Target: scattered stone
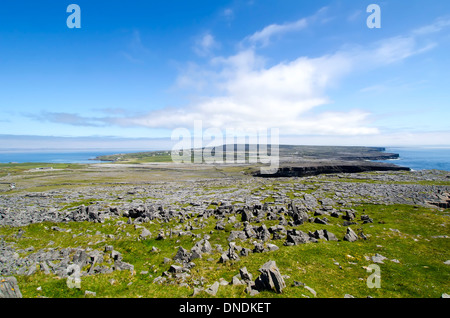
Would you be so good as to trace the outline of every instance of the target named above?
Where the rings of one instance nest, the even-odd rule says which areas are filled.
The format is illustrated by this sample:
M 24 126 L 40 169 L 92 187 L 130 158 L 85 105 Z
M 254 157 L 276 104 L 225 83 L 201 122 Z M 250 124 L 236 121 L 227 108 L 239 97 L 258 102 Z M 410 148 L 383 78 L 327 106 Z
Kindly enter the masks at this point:
M 187 250 L 180 246 L 176 254 L 173 259 L 173 260 L 178 261 L 182 263 L 184 262 L 188 262 L 190 259 L 190 254 Z
M 285 243 L 284 244 L 289 246 L 290 245 L 295 245 L 308 243 L 310 240 L 310 239 L 309 235 L 299 230 L 292 229 L 287 231 L 287 238 Z
M 314 217 L 314 223 L 316 223 L 326 225 L 328 224 L 326 220 L 326 218 L 321 219 L 316 217 L 315 219 Z
M 383 260 L 388 259 L 380 254 L 376 253 L 374 257 L 373 255 L 371 258 L 372 262 L 381 264 L 385 264 L 383 262 Z
M 277 245 L 268 243 L 266 246 L 269 251 L 275 251 L 279 249 L 279 247 Z
M 361 221 L 363 221 L 363 224 L 369 223 L 373 223 L 373 219 L 372 219 L 367 215 L 362 215 L 361 217 Z
M 324 234 L 323 234 L 325 238 L 329 241 L 338 241 L 337 237 L 332 233 L 325 229 L 323 231 Z
M 261 274 L 259 276 L 255 281 L 255 286 L 258 291 L 265 290 L 273 290 L 278 293 L 281 293 L 286 286 L 283 278 L 277 266 L 276 265 L 275 261 L 268 261 L 258 270 Z
M 306 285 L 302 286 L 314 295 L 315 298 L 317 295 L 317 294 L 315 290 L 310 287 Z
M 0 298 L 22 298 L 22 295 L 19 288 L 16 278 L 12 276 L 10 277 L 4 277 L 0 276 Z
M 251 273 L 249 273 L 246 267 L 244 267 L 240 269 L 239 273 L 241 278 L 244 282 L 248 282 L 253 280 L 253 277 Z
M 358 237 L 354 231 L 349 227 L 347 227 L 347 232 L 344 237 L 345 242 L 346 241 L 353 242 L 359 239 L 358 238 Z
M 86 298 L 87 297 L 96 297 L 96 292 L 86 290 L 84 294 Z
M 151 237 L 151 233 L 148 229 L 144 228 L 143 228 L 141 233 L 140 235 L 140 239 L 144 240 L 149 238 Z
M 213 296 L 216 296 L 217 293 L 220 285 L 220 283 L 216 281 L 217 282 L 215 282 L 205 290 L 205 292 Z

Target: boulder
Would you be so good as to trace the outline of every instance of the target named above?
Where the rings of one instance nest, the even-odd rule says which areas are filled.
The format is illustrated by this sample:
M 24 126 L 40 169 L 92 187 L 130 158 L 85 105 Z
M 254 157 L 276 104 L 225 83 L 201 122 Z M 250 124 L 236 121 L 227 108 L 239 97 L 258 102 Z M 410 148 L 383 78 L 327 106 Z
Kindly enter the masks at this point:
M 257 228 L 256 229 L 256 237 L 264 242 L 270 239 L 270 233 L 265 224 L 264 224 Z
M 369 223 L 373 223 L 373 219 L 372 219 L 367 215 L 362 215 L 361 217 L 361 221 L 363 221 L 363 224 Z
M 276 265 L 275 261 L 268 261 L 258 270 L 261 274 L 259 276 L 255 281 L 255 286 L 258 291 L 267 290 L 273 290 L 278 293 L 281 293 L 286 286 L 283 278 L 277 266 Z
M 347 232 L 344 237 L 345 242 L 346 241 L 353 242 L 359 239 L 358 238 L 358 237 L 354 231 L 349 227 L 347 227 Z
M 252 218 L 252 213 L 249 211 L 245 209 L 244 208 L 241 212 L 241 222 L 250 222 Z
M 388 259 L 382 255 L 378 253 L 376 253 L 374 257 L 373 255 L 371 258 L 372 262 L 376 263 L 383 264 L 383 261 L 386 259 Z
M 129 270 L 132 274 L 134 270 L 134 266 L 131 264 L 124 262 L 120 260 L 116 260 L 114 263 L 113 268 L 115 270 L 120 270 L 118 271 L 125 270 Z
M 195 244 L 193 248 L 194 248 L 198 249 L 200 253 L 208 253 L 208 254 L 212 253 L 212 247 L 210 243 L 207 239 L 203 239 L 201 240 Z M 192 249 L 191 250 L 192 252 Z
M 254 229 L 248 222 L 244 222 L 244 231 L 248 239 L 249 238 L 254 238 L 258 235 L 257 234 Z
M 205 290 L 205 292 L 213 296 L 216 296 L 217 293 L 220 285 L 221 284 L 217 281 L 215 282 Z
M 326 218 L 321 219 L 316 217 L 315 219 L 314 217 L 314 223 L 323 224 L 323 225 L 327 225 L 327 221 Z
M 241 279 L 245 282 L 252 281 L 253 279 L 253 277 L 251 273 L 249 273 L 246 267 L 244 267 L 239 270 Z
M 224 225 L 223 221 L 218 221 L 216 224 L 215 228 L 213 229 L 219 230 L 223 230 L 225 229 L 225 225 Z
M 173 259 L 173 260 L 178 261 L 182 263 L 184 262 L 188 262 L 189 261 L 191 256 L 189 252 L 187 250 L 180 246 L 176 254 Z
M 140 239 L 144 240 L 149 238 L 151 237 L 151 233 L 148 229 L 144 228 L 143 228 L 141 233 L 140 235 Z
M 286 245 L 295 245 L 308 243 L 310 241 L 310 237 L 305 233 L 299 230 L 292 229 L 287 231 L 287 238 L 285 244 Z
M 345 216 L 343 216 L 344 219 L 349 221 L 353 221 L 351 220 L 355 219 L 355 214 L 354 212 L 349 210 L 345 210 Z
M 243 240 L 247 239 L 246 233 L 243 231 L 231 231 L 231 232 L 227 240 L 229 241 L 233 241 L 237 239 L 239 239 Z
M 12 276 L 10 277 L 1 277 L 0 275 L 0 298 L 22 298 L 22 295 L 18 286 L 16 278 Z
M 265 250 L 264 245 L 261 243 L 258 243 L 254 244 L 253 254 L 254 253 L 263 253 Z
M 323 230 L 324 235 L 327 240 L 330 241 L 338 241 L 337 237 L 335 236 L 336 235 L 330 232 L 325 229 L 326 230 Z

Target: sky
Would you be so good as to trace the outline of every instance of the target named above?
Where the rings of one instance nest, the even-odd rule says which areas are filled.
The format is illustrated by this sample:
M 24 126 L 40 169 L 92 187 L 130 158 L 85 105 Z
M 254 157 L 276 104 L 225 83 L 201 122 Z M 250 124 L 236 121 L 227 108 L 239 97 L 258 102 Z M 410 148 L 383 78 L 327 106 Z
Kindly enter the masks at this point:
M 382 1 L 342 0 L 322 1 L 291 0 L 193 1 L 43 0 L 37 1 L 3 0 L 0 5 L 0 149 L 36 147 L 77 147 L 106 145 L 111 148 L 132 145 L 137 148 L 145 148 L 154 140 L 168 139 L 176 128 L 192 130 L 195 122 L 200 122 L 203 129 L 214 128 L 224 132 L 230 128 L 253 129 L 278 129 L 281 143 L 328 145 L 387 146 L 450 146 L 450 79 L 450 0 L 390 0 Z M 66 12 L 69 4 L 77 4 L 80 9 L 80 28 L 68 28 L 68 20 L 73 11 Z M 380 28 L 369 28 L 367 21 L 374 17 L 367 9 L 370 4 L 378 4 Z

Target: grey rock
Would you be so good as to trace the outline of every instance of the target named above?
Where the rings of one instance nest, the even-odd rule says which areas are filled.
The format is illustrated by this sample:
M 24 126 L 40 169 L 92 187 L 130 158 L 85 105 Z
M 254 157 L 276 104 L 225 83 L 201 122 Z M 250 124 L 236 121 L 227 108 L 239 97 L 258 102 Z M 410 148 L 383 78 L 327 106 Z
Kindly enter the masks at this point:
M 148 229 L 144 228 L 143 228 L 141 233 L 140 235 L 140 239 L 144 239 L 142 240 L 148 239 L 150 238 L 152 234 L 151 233 Z
M 96 292 L 86 290 L 84 294 L 86 298 L 87 297 L 96 297 Z
M 265 250 L 264 245 L 261 243 L 258 243 L 254 244 L 253 254 L 254 253 L 263 253 Z
M 316 223 L 326 225 L 327 223 L 326 219 L 325 218 L 321 219 L 316 217 L 315 219 L 314 217 L 314 223 Z
M 251 252 L 252 254 L 252 250 L 248 248 L 242 248 L 240 252 L 239 251 L 239 255 L 244 256 L 248 256 Z
M 181 262 L 187 262 L 189 261 L 191 256 L 189 252 L 187 250 L 180 246 L 176 254 L 173 259 L 173 260 Z
M 246 283 L 240 279 L 239 276 L 240 275 L 236 275 L 234 276 L 233 276 L 231 284 L 234 285 L 243 285 Z
M 295 245 L 308 243 L 310 240 L 310 239 L 309 235 L 301 231 L 293 229 L 294 230 L 288 230 L 287 232 L 287 236 L 286 240 L 285 245 Z
M 371 257 L 372 262 L 382 264 L 384 264 L 383 260 L 388 259 L 380 254 L 376 253 L 375 255 Z
M 256 237 L 264 242 L 270 239 L 270 233 L 265 224 L 264 224 L 257 228 L 256 227 L 255 233 L 256 231 Z
M 239 272 L 241 279 L 245 282 L 252 281 L 253 279 L 253 277 L 251 273 L 249 273 L 246 267 L 244 267 L 240 269 Z
M 255 286 L 258 291 L 265 290 L 273 290 L 278 293 L 281 293 L 286 286 L 283 278 L 277 266 L 276 265 L 275 261 L 269 261 L 263 265 L 258 271 L 261 273 L 255 281 Z
M 225 224 L 221 221 L 220 221 L 216 223 L 216 225 L 214 229 L 219 230 L 224 230 L 225 228 Z
M 302 286 L 314 295 L 315 298 L 317 295 L 317 294 L 315 290 L 310 287 L 306 285 Z
M 228 238 L 226 239 L 229 241 L 235 241 L 237 239 L 246 240 L 247 238 L 247 236 L 245 232 L 243 231 L 231 231 L 231 232 Z
M 124 258 L 123 257 L 120 252 L 119 252 L 115 250 L 114 249 L 111 253 L 111 258 L 115 261 L 120 261 Z
M 323 230 L 325 238 L 329 241 L 338 241 L 338 238 L 335 236 L 336 235 L 330 232 L 325 229 L 326 230 Z
M 10 277 L 4 277 L 0 276 L 0 298 L 22 298 L 22 295 L 19 288 L 16 278 L 12 276 Z
M 171 265 L 168 271 L 171 273 L 182 273 L 184 270 L 184 268 L 180 266 L 175 265 Z
M 245 209 L 244 208 L 241 212 L 241 222 L 251 222 L 252 218 L 252 213 L 249 211 Z
M 227 253 L 222 253 L 220 259 L 219 258 L 219 263 L 225 263 L 229 261 L 230 260 L 228 256 L 227 257 Z
M 347 210 L 345 212 L 345 216 L 343 218 L 349 221 L 351 221 L 355 219 L 355 213 L 353 211 Z
M 346 241 L 353 242 L 359 239 L 358 238 L 358 237 L 354 231 L 349 227 L 347 227 L 347 231 L 344 237 L 345 242 Z
M 114 270 L 129 270 L 131 272 L 135 271 L 134 270 L 134 266 L 131 264 L 124 262 L 120 260 L 116 260 L 114 263 L 113 268 L 114 266 Z
M 205 292 L 213 296 L 216 296 L 217 293 L 220 285 L 220 283 L 216 281 L 217 282 L 215 282 L 205 290 Z
M 369 223 L 373 223 L 373 220 L 367 215 L 361 215 L 361 221 L 363 221 L 363 224 Z

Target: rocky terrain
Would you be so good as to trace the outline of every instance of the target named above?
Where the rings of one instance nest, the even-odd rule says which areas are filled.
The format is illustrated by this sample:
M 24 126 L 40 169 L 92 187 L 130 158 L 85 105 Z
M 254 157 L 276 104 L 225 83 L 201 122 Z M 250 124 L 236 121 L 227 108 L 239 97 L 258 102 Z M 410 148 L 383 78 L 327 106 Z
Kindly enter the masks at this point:
M 360 173 L 332 173 L 300 177 L 295 174 L 270 178 L 258 178 L 242 172 L 242 168 L 235 170 L 212 170 L 216 175 L 209 177 L 198 167 L 176 180 L 161 177 L 162 170 L 175 168 L 166 165 L 148 168 L 132 166 L 126 167 L 91 165 L 85 170 L 38 171 L 37 177 L 29 177 L 29 171 L 17 176 L 7 175 L 1 181 L 16 182 L 18 188 L 3 190 L 0 200 L 0 274 L 8 285 L 17 283 L 5 277 L 33 277 L 41 274 L 70 279 L 78 268 L 81 277 L 109 275 L 119 272 L 148 274 L 148 270 L 142 270 L 142 260 L 135 264 L 123 248 L 125 242 L 155 242 L 147 253 L 164 256 L 155 266 L 156 275 L 150 275 L 152 285 L 185 287 L 191 290 L 190 295 L 216 295 L 221 285 L 243 286 L 247 295 L 252 296 L 268 290 L 278 294 L 294 286 L 301 286 L 310 296 L 317 294 L 314 289 L 297 280 L 291 281 L 273 256 L 296 247 L 323 242 L 331 244 L 362 242 L 373 239 L 374 233 L 370 234 L 372 224 L 383 224 L 383 220 L 360 209 L 360 206 L 390 206 L 401 205 L 428 210 L 448 209 L 450 201 L 450 173 L 443 171 L 383 171 Z M 202 276 L 195 276 L 194 271 L 201 272 L 204 261 L 217 263 L 234 272 L 232 277 L 211 280 Z M 42 224 L 37 233 L 56 239 L 34 244 L 20 244 L 26 240 L 40 242 L 31 236 L 29 226 Z M 259 257 L 254 255 L 268 255 L 259 261 L 258 276 L 254 278 L 243 264 Z M 125 171 L 122 179 L 112 179 L 100 182 L 93 177 L 100 166 L 103 174 L 111 176 Z M 36 180 L 49 180 L 50 175 L 57 179 L 37 191 L 27 187 L 36 187 Z M 436 236 L 445 239 L 449 233 L 446 222 L 443 227 L 436 227 Z M 364 257 L 373 262 L 387 259 L 381 254 L 368 253 Z M 83 179 L 91 177 L 92 184 L 78 184 L 75 177 L 69 182 L 69 175 Z M 170 251 L 163 251 L 158 242 L 174 242 Z M 147 175 L 148 179 L 132 179 L 134 169 L 139 169 L 139 175 Z M 5 297 L 19 295 L 2 292 Z M 70 224 L 81 224 L 81 228 Z
M 316 177 L 267 179 L 263 178 L 240 178 L 202 179 L 194 181 L 154 182 L 149 185 L 130 185 L 88 186 L 78 189 L 58 189 L 42 192 L 6 195 L 0 196 L 0 225 L 19 226 L 40 222 L 100 221 L 110 217 L 124 216 L 156 218 L 193 217 L 204 214 L 212 214 L 220 205 L 220 210 L 258 205 L 262 206 L 267 199 L 272 199 L 266 204 L 275 209 L 286 207 L 290 202 L 312 213 L 318 209 L 328 211 L 333 209 L 351 207 L 353 203 L 396 204 L 434 205 L 447 208 L 449 186 L 443 186 L 420 184 L 420 181 L 434 181 L 449 182 L 449 173 L 428 171 L 408 172 L 410 173 L 381 172 L 359 175 L 349 173 L 331 174 Z M 81 200 L 93 202 L 89 207 L 79 206 L 64 208 L 69 204 Z M 371 181 L 366 183 L 358 182 L 342 182 L 346 178 L 354 178 Z M 147 214 L 138 213 L 139 209 L 144 209 Z

